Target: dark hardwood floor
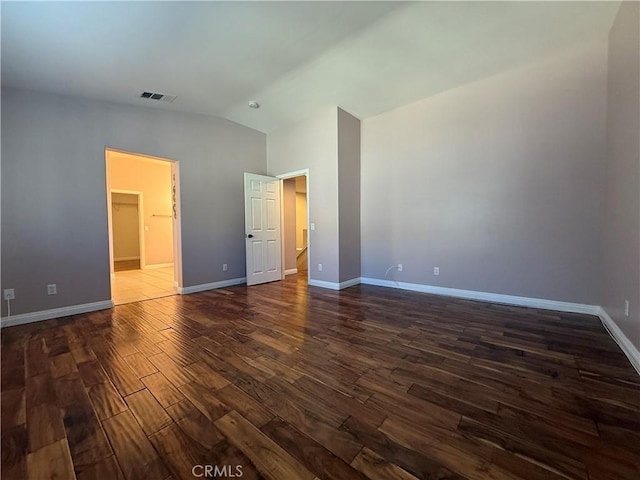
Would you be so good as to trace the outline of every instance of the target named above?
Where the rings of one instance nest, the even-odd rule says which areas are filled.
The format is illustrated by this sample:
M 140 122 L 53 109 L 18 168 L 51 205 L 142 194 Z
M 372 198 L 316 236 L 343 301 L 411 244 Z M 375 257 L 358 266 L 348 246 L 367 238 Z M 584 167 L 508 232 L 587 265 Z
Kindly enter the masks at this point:
M 123 305 L 110 310 L 2 330 L 2 479 L 126 479 L 261 478 L 278 479 L 542 479 L 619 480 L 640 478 L 640 378 L 595 317 L 496 305 L 360 285 L 340 292 L 308 287 L 292 275 L 286 281 L 247 288 L 239 287 Z

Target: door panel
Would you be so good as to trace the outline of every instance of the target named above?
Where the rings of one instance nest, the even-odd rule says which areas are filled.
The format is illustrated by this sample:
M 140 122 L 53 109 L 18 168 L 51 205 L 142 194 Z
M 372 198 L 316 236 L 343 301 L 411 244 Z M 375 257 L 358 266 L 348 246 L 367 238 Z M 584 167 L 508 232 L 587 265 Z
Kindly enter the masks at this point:
M 251 230 L 255 232 L 262 230 L 262 202 L 263 202 L 261 198 L 251 197 Z
M 267 240 L 267 272 L 273 272 L 278 270 L 280 263 L 280 253 L 277 242 L 273 240 Z
M 280 218 L 278 214 L 278 210 L 276 208 L 276 203 L 274 199 L 267 199 L 266 202 L 267 212 L 266 219 L 267 217 L 266 226 L 268 231 L 272 232 L 278 229 L 280 224 Z
M 264 272 L 263 251 L 263 241 L 251 241 L 251 245 L 253 258 L 251 265 L 252 266 L 251 270 L 253 274 L 260 274 Z
M 277 178 L 245 173 L 244 178 L 245 203 L 246 255 L 247 286 L 281 279 L 280 197 L 280 182 Z

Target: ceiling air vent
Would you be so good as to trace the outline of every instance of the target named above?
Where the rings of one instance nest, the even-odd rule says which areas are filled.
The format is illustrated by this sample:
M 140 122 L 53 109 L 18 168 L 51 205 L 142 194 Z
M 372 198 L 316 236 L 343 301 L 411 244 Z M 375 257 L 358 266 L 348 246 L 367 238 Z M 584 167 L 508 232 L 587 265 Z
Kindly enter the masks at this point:
M 171 103 L 178 97 L 155 92 L 145 91 L 139 94 L 139 98 L 154 100 Z

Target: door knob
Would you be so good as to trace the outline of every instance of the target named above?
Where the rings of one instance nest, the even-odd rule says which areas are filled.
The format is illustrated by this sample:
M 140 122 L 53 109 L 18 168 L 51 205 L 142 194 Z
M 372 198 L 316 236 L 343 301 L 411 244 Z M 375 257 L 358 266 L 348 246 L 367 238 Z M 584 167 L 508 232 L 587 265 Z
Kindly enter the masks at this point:
M 248 234 L 247 237 L 248 238 L 253 238 L 253 235 L 252 234 Z

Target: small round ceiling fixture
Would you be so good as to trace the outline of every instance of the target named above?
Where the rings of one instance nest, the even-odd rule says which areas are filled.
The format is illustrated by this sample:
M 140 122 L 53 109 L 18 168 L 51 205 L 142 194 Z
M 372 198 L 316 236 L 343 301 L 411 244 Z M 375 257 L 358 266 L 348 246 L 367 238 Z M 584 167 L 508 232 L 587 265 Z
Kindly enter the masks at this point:
M 248 104 L 249 107 L 255 109 L 256 109 L 260 108 L 260 104 L 258 102 L 254 101 L 250 101 Z

